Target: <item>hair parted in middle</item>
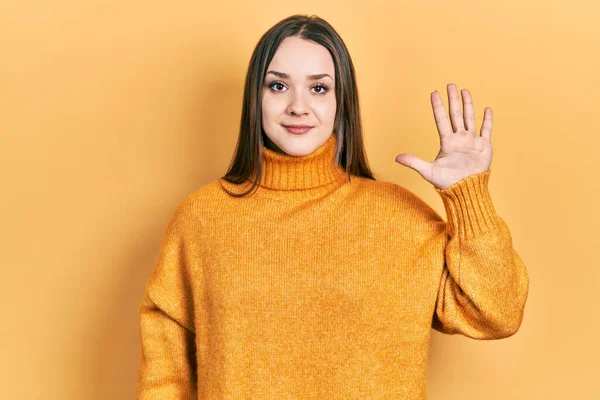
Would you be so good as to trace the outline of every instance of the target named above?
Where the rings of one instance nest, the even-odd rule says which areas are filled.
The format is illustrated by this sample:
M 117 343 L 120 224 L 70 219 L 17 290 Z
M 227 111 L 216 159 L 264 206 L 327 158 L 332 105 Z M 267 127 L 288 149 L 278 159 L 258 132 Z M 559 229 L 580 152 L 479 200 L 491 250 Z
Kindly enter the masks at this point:
M 224 188 L 232 196 L 241 197 L 251 192 L 260 182 L 262 174 L 262 149 L 264 145 L 262 127 L 262 90 L 267 69 L 279 46 L 285 38 L 293 36 L 317 43 L 326 48 L 332 56 L 335 68 L 335 92 L 337 105 L 333 132 L 337 137 L 337 145 L 335 162 L 344 169 L 349 178 L 353 175 L 375 180 L 368 164 L 365 152 L 355 70 L 349 53 L 342 39 L 331 25 L 319 16 L 296 14 L 281 20 L 264 33 L 256 45 L 251 57 L 246 75 L 239 134 L 233 158 L 226 173 L 221 179 L 234 184 L 240 184 L 253 180 L 252 185 L 247 192 L 239 194 L 233 193 Z

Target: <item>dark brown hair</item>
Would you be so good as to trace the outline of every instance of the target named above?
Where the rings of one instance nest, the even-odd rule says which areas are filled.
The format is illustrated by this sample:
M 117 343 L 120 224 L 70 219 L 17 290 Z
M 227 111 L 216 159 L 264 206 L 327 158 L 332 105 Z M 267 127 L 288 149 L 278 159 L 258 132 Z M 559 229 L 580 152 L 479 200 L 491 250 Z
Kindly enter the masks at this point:
M 264 146 L 262 126 L 262 88 L 268 66 L 281 42 L 287 37 L 294 36 L 320 44 L 328 50 L 334 60 L 336 81 L 335 92 L 337 105 L 333 133 L 337 135 L 337 145 L 335 162 L 344 169 L 349 178 L 353 175 L 375 180 L 368 164 L 364 149 L 358 93 L 354 67 L 349 53 L 342 39 L 330 24 L 319 16 L 296 14 L 282 20 L 269 29 L 260 39 L 252 53 L 245 81 L 243 104 L 238 141 L 233 158 L 225 175 L 221 178 L 231 183 L 240 184 L 253 179 L 253 184 L 247 192 L 238 195 L 222 188 L 233 196 L 240 197 L 249 193 L 260 183 L 263 163 L 261 147 Z

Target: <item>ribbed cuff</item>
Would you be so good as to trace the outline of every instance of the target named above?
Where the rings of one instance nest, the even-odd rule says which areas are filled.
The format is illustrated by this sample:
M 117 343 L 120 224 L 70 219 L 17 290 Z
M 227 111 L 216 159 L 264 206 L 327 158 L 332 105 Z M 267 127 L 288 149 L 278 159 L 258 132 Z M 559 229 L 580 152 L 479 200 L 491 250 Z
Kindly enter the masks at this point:
M 456 233 L 462 238 L 472 238 L 489 231 L 494 230 L 497 226 L 497 216 L 488 188 L 488 184 L 491 168 L 486 171 L 465 178 L 445 189 L 439 189 L 434 187 L 442 198 L 448 220 L 447 225 L 447 231 L 453 237 Z

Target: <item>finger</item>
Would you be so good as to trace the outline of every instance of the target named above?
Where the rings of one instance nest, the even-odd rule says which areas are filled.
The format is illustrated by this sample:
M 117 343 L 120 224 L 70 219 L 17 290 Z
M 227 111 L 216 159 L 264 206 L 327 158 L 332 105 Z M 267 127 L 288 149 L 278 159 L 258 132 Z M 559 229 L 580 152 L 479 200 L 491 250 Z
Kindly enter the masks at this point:
M 468 89 L 463 89 L 461 92 L 463 104 L 464 116 L 464 120 L 466 128 L 468 131 L 476 134 L 476 125 L 475 120 L 474 107 L 471 95 Z
M 454 131 L 455 132 L 459 131 L 464 130 L 464 124 L 460 101 L 458 91 L 456 87 L 452 82 L 447 85 L 447 89 L 449 101 L 449 109 L 450 117 Z
M 491 137 L 493 121 L 493 115 L 492 110 L 490 107 L 486 107 L 484 111 L 484 118 L 481 129 L 481 136 L 485 138 L 490 141 L 491 141 Z
M 441 96 L 435 89 L 431 94 L 431 101 L 434 117 L 438 132 L 441 136 L 448 135 L 453 133 L 451 125 L 446 113 L 444 105 Z

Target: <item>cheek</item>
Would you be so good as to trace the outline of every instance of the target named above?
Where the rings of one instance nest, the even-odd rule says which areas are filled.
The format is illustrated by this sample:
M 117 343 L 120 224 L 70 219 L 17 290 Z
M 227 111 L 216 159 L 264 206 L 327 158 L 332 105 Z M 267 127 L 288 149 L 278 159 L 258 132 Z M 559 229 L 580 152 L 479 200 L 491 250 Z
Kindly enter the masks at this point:
M 278 119 L 281 115 L 285 113 L 286 107 L 285 102 L 278 98 L 274 98 L 268 95 L 264 95 L 262 102 L 262 111 L 263 119 L 267 120 L 271 120 Z
M 315 104 L 313 108 L 321 121 L 329 121 L 335 119 L 336 107 L 336 101 L 335 97 L 331 97 Z

